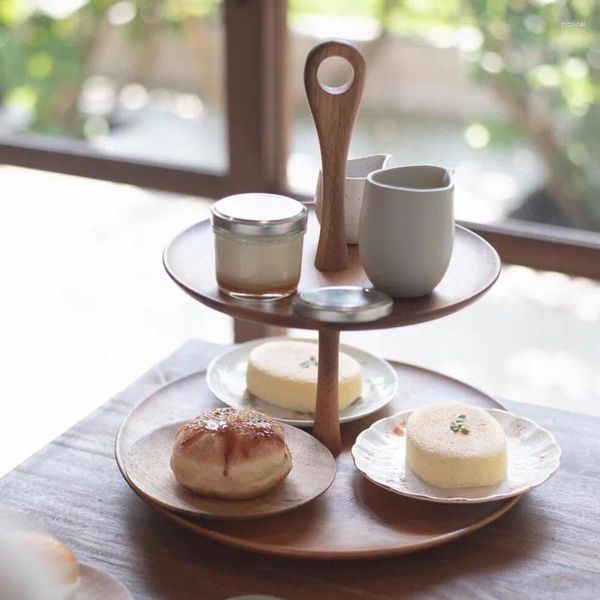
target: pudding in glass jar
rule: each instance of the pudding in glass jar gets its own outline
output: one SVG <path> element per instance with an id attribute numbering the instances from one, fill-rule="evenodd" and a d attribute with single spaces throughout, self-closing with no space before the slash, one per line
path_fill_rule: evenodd
<path id="1" fill-rule="evenodd" d="M 295 293 L 300 277 L 302 258 L 303 238 L 306 230 L 307 210 L 303 204 L 293 199 L 281 195 L 258 193 L 246 193 L 223 198 L 214 204 L 211 213 L 211 218 L 215 244 L 215 260 L 217 284 L 221 292 L 236 298 L 259 299 L 278 299 Z"/>

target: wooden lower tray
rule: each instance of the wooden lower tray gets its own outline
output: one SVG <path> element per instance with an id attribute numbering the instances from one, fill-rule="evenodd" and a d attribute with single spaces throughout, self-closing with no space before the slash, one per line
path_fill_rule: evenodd
<path id="1" fill-rule="evenodd" d="M 362 559 L 407 554 L 440 545 L 460 537 L 497 519 L 514 505 L 519 498 L 477 505 L 452 505 L 436 504 L 404 498 L 377 487 L 361 476 L 354 466 L 350 453 L 356 435 L 374 421 L 399 411 L 434 402 L 463 402 L 485 407 L 503 408 L 500 404 L 479 390 L 446 376 L 410 365 L 392 363 L 398 374 L 400 392 L 388 406 L 368 417 L 342 426 L 343 452 L 337 459 L 337 477 L 327 492 L 310 504 L 282 515 L 262 519 L 233 522 L 196 519 L 179 515 L 154 505 L 148 498 L 141 496 L 147 503 L 176 523 L 206 537 L 238 547 L 275 555 L 313 559 Z M 138 439 L 150 431 L 171 422 L 189 418 L 221 404 L 207 389 L 204 371 L 172 382 L 142 401 L 123 422 L 116 440 L 116 460 L 126 480 L 123 464 L 129 449 Z"/>

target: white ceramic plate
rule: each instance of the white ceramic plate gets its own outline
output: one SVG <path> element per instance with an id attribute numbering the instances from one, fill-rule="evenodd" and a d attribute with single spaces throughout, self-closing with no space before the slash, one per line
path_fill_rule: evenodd
<path id="1" fill-rule="evenodd" d="M 237 408 L 255 408 L 285 423 L 298 426 L 311 426 L 314 422 L 314 416 L 310 413 L 297 412 L 268 403 L 250 395 L 246 388 L 246 370 L 249 354 L 254 347 L 268 341 L 295 339 L 283 336 L 259 339 L 239 345 L 213 360 L 207 370 L 207 384 L 212 393 L 225 404 Z M 387 362 L 369 353 L 341 343 L 340 350 L 358 361 L 363 370 L 363 395 L 349 406 L 340 412 L 340 422 L 347 422 L 359 419 L 380 409 L 396 396 L 398 388 L 398 382 L 396 372 Z"/>
<path id="2" fill-rule="evenodd" d="M 448 489 L 441 488 L 427 484 L 405 466 L 406 437 L 404 433 L 404 426 L 412 410 L 404 411 L 378 421 L 359 434 L 352 449 L 352 455 L 357 469 L 370 481 L 390 491 L 405 496 L 438 503 L 479 503 L 504 499 L 521 494 L 543 483 L 557 471 L 560 461 L 561 449 L 551 434 L 528 419 L 497 409 L 484 409 L 500 422 L 507 436 L 508 467 L 507 476 L 503 482 L 495 486 Z"/>
<path id="3" fill-rule="evenodd" d="M 71 600 L 133 600 L 131 593 L 126 589 L 124 585 L 110 575 L 91 566 L 80 564 L 80 579 L 79 584 L 71 596 Z"/>

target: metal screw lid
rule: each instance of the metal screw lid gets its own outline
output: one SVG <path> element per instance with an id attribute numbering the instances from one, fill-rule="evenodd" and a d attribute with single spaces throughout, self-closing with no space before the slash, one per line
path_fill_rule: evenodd
<path id="1" fill-rule="evenodd" d="M 356 323 L 373 321 L 389 315 L 393 308 L 393 299 L 386 294 L 377 290 L 355 286 L 333 286 L 312 289 L 300 292 L 294 297 L 293 304 L 295 313 L 302 316 L 325 322 L 346 323 Z"/>
<path id="2" fill-rule="evenodd" d="M 211 220 L 213 228 L 225 230 L 237 234 L 252 236 L 273 236 L 304 232 L 306 228 L 307 218 L 307 207 L 292 198 L 280 195 L 263 193 L 246 193 L 226 197 L 216 202 L 211 209 Z"/>

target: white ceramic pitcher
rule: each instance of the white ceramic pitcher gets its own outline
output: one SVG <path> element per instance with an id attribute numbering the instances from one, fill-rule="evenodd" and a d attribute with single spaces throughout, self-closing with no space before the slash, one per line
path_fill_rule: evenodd
<path id="1" fill-rule="evenodd" d="M 454 221 L 453 198 L 454 189 L 453 172 L 441 167 L 422 165 L 391 168 L 372 172 L 367 179 L 360 223 L 359 250 L 361 261 L 367 275 L 376 288 L 394 297 L 418 297 L 430 293 L 442 279 L 449 265 L 454 241 Z"/>
<path id="2" fill-rule="evenodd" d="M 346 240 L 347 244 L 357 244 L 359 240 L 359 225 L 366 179 L 371 172 L 384 168 L 391 157 L 387 154 L 377 154 L 348 160 L 346 164 L 345 192 L 344 197 Z M 320 220 L 322 201 L 322 174 L 320 171 L 315 194 L 315 206 L 317 218 Z"/>

